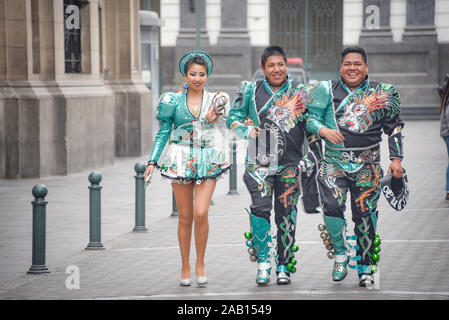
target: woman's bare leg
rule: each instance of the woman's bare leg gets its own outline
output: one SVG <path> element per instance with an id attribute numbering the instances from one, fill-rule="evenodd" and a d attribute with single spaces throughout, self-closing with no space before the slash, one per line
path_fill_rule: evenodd
<path id="1" fill-rule="evenodd" d="M 178 212 L 178 240 L 180 248 L 181 258 L 182 263 L 181 278 L 186 279 L 191 277 L 190 262 L 189 260 L 190 256 L 190 250 L 192 233 L 193 211 L 193 184 L 184 184 L 172 183 L 172 188 L 175 195 Z"/>
<path id="2" fill-rule="evenodd" d="M 195 200 L 193 213 L 194 229 L 195 240 L 197 256 L 196 265 L 196 276 L 206 276 L 204 260 L 209 230 L 208 217 L 208 211 L 210 203 L 216 184 L 216 179 L 212 179 L 195 185 Z"/>

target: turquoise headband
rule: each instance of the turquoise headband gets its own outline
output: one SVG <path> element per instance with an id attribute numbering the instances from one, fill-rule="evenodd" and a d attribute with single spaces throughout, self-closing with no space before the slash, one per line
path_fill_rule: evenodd
<path id="1" fill-rule="evenodd" d="M 207 69 L 208 77 L 211 73 L 213 68 L 213 63 L 211 58 L 207 53 L 198 50 L 192 51 L 191 51 L 185 54 L 181 59 L 179 63 L 179 70 L 184 77 L 184 72 L 186 63 L 193 58 L 197 56 L 202 58 L 202 59 L 206 61 L 207 65 Z"/>

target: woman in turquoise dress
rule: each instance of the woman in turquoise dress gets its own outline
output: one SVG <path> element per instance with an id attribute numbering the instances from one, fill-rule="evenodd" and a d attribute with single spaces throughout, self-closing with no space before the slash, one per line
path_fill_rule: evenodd
<path id="1" fill-rule="evenodd" d="M 180 286 L 191 286 L 191 274 L 189 258 L 193 224 L 197 256 L 196 263 L 196 279 L 197 285 L 207 285 L 204 259 L 209 230 L 208 217 L 208 209 L 215 187 L 217 178 L 230 168 L 229 155 L 227 151 L 224 137 L 226 116 L 229 109 L 229 96 L 224 92 L 210 93 L 204 88 L 213 67 L 212 59 L 207 53 L 199 51 L 190 51 L 180 60 L 179 69 L 185 80 L 184 91 L 176 93 L 167 92 L 162 95 L 158 106 L 157 117 L 160 122 L 160 128 L 155 138 L 152 150 L 145 174 L 145 178 L 153 173 L 155 167 L 159 169 L 162 177 L 170 181 L 176 200 L 178 211 L 178 239 L 180 247 L 182 265 Z"/>

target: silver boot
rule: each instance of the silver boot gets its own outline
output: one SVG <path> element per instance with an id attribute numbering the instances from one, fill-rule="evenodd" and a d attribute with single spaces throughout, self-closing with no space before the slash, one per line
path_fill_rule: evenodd
<path id="1" fill-rule="evenodd" d="M 291 283 L 290 274 L 288 271 L 287 267 L 284 265 L 279 265 L 276 270 L 277 272 L 277 284 L 282 285 L 287 285 Z"/>
<path id="2" fill-rule="evenodd" d="M 374 285 L 374 276 L 371 274 L 364 273 L 359 275 L 359 286 L 362 287 L 370 287 Z"/>
<path id="3" fill-rule="evenodd" d="M 347 275 L 348 271 L 347 270 L 347 266 L 349 259 L 350 258 L 346 258 L 346 260 L 342 262 L 334 262 L 334 266 L 333 268 L 332 275 L 333 281 L 340 281 L 344 280 Z"/>
<path id="4" fill-rule="evenodd" d="M 267 285 L 270 281 L 270 276 L 271 268 L 270 263 L 258 263 L 258 271 L 256 279 L 256 283 L 259 285 Z"/>
<path id="5" fill-rule="evenodd" d="M 284 272 L 279 272 L 277 276 L 277 284 L 282 285 L 287 285 L 291 283 L 290 275 L 288 273 Z"/>

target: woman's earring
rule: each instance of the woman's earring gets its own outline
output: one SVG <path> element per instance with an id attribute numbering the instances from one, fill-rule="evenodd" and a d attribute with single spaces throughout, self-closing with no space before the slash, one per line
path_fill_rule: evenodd
<path id="1" fill-rule="evenodd" d="M 187 83 L 184 83 L 183 88 L 184 93 L 187 94 L 188 88 L 189 87 Z"/>

